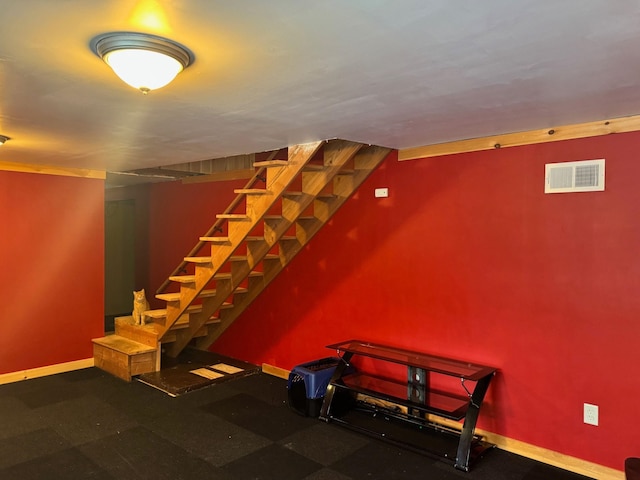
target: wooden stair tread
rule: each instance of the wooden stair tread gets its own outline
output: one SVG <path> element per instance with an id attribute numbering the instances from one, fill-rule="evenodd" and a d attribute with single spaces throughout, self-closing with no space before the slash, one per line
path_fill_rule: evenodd
<path id="1" fill-rule="evenodd" d="M 247 220 L 249 220 L 249 216 L 245 214 L 217 214 L 215 218 L 224 219 Z"/>
<path id="2" fill-rule="evenodd" d="M 157 294 L 155 298 L 169 302 L 172 301 L 176 301 L 180 300 L 180 292 L 173 292 L 175 293 Z M 215 288 L 214 290 L 203 290 L 198 296 L 199 298 L 208 297 L 214 296 L 216 292 Z"/>
<path id="3" fill-rule="evenodd" d="M 264 167 L 285 166 L 289 164 L 289 160 L 268 160 L 264 161 L 254 162 L 253 165 L 256 168 Z"/>
<path id="4" fill-rule="evenodd" d="M 114 325 L 116 329 L 115 333 L 121 336 L 133 339 L 135 340 L 135 338 L 128 337 L 127 335 L 118 333 L 118 329 L 122 327 L 132 327 L 139 331 L 145 330 L 153 322 L 147 322 L 137 326 L 133 317 L 134 316 L 122 316 L 120 317 L 115 317 L 114 321 Z M 145 311 L 144 316 L 154 318 Z M 153 310 L 149 312 L 154 312 Z M 156 315 L 156 313 L 152 313 Z"/>
<path id="5" fill-rule="evenodd" d="M 154 318 L 165 318 L 167 315 L 167 309 L 158 309 L 154 310 L 145 311 L 144 314 L 149 317 Z M 185 311 L 185 313 L 196 313 L 202 310 L 202 304 L 193 304 L 189 305 Z"/>
<path id="6" fill-rule="evenodd" d="M 187 318 L 186 317 L 180 319 L 173 324 L 173 325 L 168 331 L 183 329 L 188 328 L 189 326 L 189 322 Z M 206 325 L 210 325 L 218 323 L 220 323 L 220 319 L 217 317 L 211 317 L 203 324 Z"/>
<path id="7" fill-rule="evenodd" d="M 92 342 L 115 351 L 128 355 L 134 355 L 152 352 L 156 352 L 157 348 L 151 347 L 115 334 L 99 338 L 92 339 Z"/>
<path id="8" fill-rule="evenodd" d="M 222 272 L 224 273 L 218 273 L 214 275 L 214 279 L 221 279 L 223 280 L 232 278 L 232 274 L 227 272 Z M 263 274 L 265 273 L 261 272 L 251 271 L 248 276 L 251 277 L 257 277 L 265 275 Z M 236 291 L 238 290 L 237 288 Z"/>
<path id="9" fill-rule="evenodd" d="M 282 193 L 282 197 L 295 197 L 305 195 L 309 195 L 304 192 L 300 191 L 286 191 Z"/>
<path id="10" fill-rule="evenodd" d="M 225 302 L 219 307 L 222 308 L 232 308 L 233 306 L 233 304 L 229 302 Z M 199 307 L 200 312 L 202 308 L 202 305 L 196 305 L 194 306 Z M 177 323 L 180 321 L 179 319 L 176 323 Z M 215 295 L 215 289 L 213 292 L 214 292 Z M 196 313 L 194 312 L 189 312 L 192 313 Z M 243 292 L 238 292 L 241 293 Z M 212 296 L 211 294 L 210 296 Z M 174 324 L 175 326 L 175 322 Z"/>
<path id="11" fill-rule="evenodd" d="M 213 262 L 211 257 L 197 256 L 199 257 L 186 257 L 185 256 L 184 261 L 194 263 L 204 264 Z"/>
<path id="12" fill-rule="evenodd" d="M 265 236 L 247 236 L 246 238 L 245 236 L 245 241 L 251 242 L 260 241 L 265 241 L 267 240 L 263 237 Z"/>
<path id="13" fill-rule="evenodd" d="M 169 302 L 172 301 L 180 301 L 180 292 L 175 292 L 173 293 L 157 294 L 155 298 Z M 144 313 L 153 318 L 161 318 L 166 316 L 166 309 L 161 309 L 157 310 L 151 310 Z M 196 313 L 202 310 L 202 304 L 191 304 L 186 308 L 185 313 Z M 201 291 L 197 298 L 212 297 L 216 295 L 216 289 L 208 289 Z M 221 274 L 217 274 L 214 278 L 224 279 L 231 278 L 231 273 L 223 273 Z M 240 294 L 245 293 L 249 290 L 245 287 L 237 287 L 232 293 L 239 293 Z M 260 276 L 264 275 L 263 272 L 251 272 L 249 276 Z M 153 315 L 147 312 L 154 312 Z M 164 311 L 164 315 L 160 313 Z"/>
<path id="14" fill-rule="evenodd" d="M 258 195 L 271 194 L 271 191 L 264 189 L 236 189 L 235 188 L 234 193 L 239 194 L 254 195 Z"/>
<path id="15" fill-rule="evenodd" d="M 167 309 L 156 309 L 154 310 L 149 310 L 144 312 L 144 315 L 148 317 L 158 319 L 166 317 L 167 313 Z"/>
<path id="16" fill-rule="evenodd" d="M 183 275 L 179 276 L 171 276 L 168 278 L 172 281 L 180 283 L 195 283 L 196 278 L 195 275 Z"/>
<path id="17" fill-rule="evenodd" d="M 200 237 L 199 240 L 204 242 L 221 243 L 229 243 L 230 241 L 229 237 L 220 237 L 222 236 L 217 237 L 213 236 L 215 237 Z"/>
<path id="18" fill-rule="evenodd" d="M 159 300 L 168 301 L 166 302 L 172 301 L 176 301 L 180 299 L 180 293 L 166 293 L 162 294 L 158 294 L 154 297 Z"/>

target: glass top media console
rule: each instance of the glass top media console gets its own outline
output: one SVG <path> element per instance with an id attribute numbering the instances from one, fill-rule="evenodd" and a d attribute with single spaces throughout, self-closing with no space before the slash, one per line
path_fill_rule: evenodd
<path id="1" fill-rule="evenodd" d="M 337 351 L 341 358 L 328 386 L 319 417 L 328 422 L 335 422 L 420 452 L 436 456 L 452 463 L 457 469 L 469 471 L 470 465 L 492 446 L 474 433 L 482 401 L 495 372 L 494 368 L 358 340 L 351 340 L 327 346 Z M 447 420 L 439 422 L 433 415 Z M 458 422 L 464 419 L 461 429 Z"/>

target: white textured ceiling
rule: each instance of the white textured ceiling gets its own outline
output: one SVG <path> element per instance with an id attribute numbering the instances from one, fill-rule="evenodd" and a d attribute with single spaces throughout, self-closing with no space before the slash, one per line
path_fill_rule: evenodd
<path id="1" fill-rule="evenodd" d="M 0 149 L 0 161 L 112 170 L 124 170 L 187 162 L 274 149 L 291 144 L 335 137 L 398 148 L 631 115 L 640 113 L 640 2 L 634 0 L 195 0 L 0 0 L 0 133 L 13 138 Z M 141 31 L 169 37 L 191 48 L 196 62 L 168 86 L 144 96 L 124 83 L 89 49 L 89 41 L 98 34 L 116 30 Z"/>

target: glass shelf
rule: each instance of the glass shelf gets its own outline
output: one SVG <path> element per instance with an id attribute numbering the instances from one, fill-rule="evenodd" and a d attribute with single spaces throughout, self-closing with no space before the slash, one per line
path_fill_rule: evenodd
<path id="1" fill-rule="evenodd" d="M 326 348 L 334 349 L 340 352 L 347 352 L 404 365 L 420 368 L 446 375 L 454 376 L 471 381 L 476 381 L 495 372 L 494 368 L 416 352 L 408 350 L 375 344 L 358 340 L 351 340 L 331 345 Z"/>
<path id="2" fill-rule="evenodd" d="M 426 396 L 424 404 L 407 400 L 407 383 L 402 384 L 391 380 L 368 374 L 360 373 L 354 373 L 343 377 L 334 385 L 343 386 L 354 392 L 383 399 L 392 403 L 401 404 L 410 408 L 415 408 L 427 413 L 431 413 L 455 420 L 463 419 L 469 406 L 469 398 L 455 395 L 445 392 L 430 390 L 425 392 Z"/>

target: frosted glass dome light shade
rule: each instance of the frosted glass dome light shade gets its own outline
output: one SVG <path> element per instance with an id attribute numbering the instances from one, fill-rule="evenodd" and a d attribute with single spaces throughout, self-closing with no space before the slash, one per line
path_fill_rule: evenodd
<path id="1" fill-rule="evenodd" d="M 163 87 L 172 81 L 183 68 L 182 64 L 173 58 L 163 54 L 148 50 L 122 49 L 124 50 L 115 50 L 105 55 L 104 60 L 124 82 L 137 89 L 149 91 Z"/>
<path id="2" fill-rule="evenodd" d="M 193 54 L 185 47 L 170 40 L 152 35 L 130 32 L 118 32 L 101 35 L 94 38 L 91 43 L 92 50 L 107 63 L 124 82 L 146 94 L 151 90 L 160 88 L 171 82 L 183 69 L 188 67 L 194 60 Z"/>

